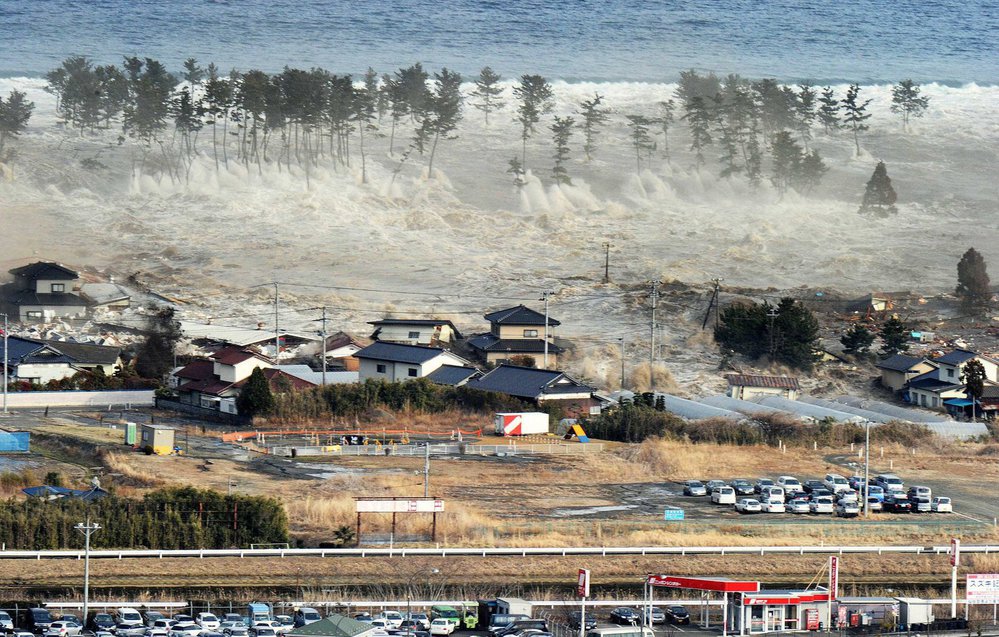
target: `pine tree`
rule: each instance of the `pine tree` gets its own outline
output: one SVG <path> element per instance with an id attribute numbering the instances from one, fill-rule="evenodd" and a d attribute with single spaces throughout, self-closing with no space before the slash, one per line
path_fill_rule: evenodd
<path id="1" fill-rule="evenodd" d="M 812 138 L 812 127 L 816 117 L 816 100 L 817 94 L 814 88 L 808 84 L 800 84 L 795 104 L 797 128 L 800 138 L 804 144 L 805 150 L 809 150 L 809 143 Z"/>
<path id="2" fill-rule="evenodd" d="M 844 348 L 844 352 L 848 354 L 863 355 L 867 354 L 874 342 L 875 336 L 872 332 L 862 325 L 858 324 L 851 325 L 851 328 L 841 337 L 840 341 Z"/>
<path id="3" fill-rule="evenodd" d="M 145 335 L 145 339 L 139 347 L 136 356 L 136 372 L 143 378 L 162 380 L 174 365 L 175 361 L 175 349 L 181 335 L 178 323 L 175 319 L 175 311 L 171 308 L 166 308 L 151 317 Z"/>
<path id="4" fill-rule="evenodd" d="M 793 180 L 795 189 L 800 192 L 805 194 L 809 193 L 820 183 L 823 176 L 828 170 L 818 151 L 813 149 L 812 151 L 804 154 L 799 162 L 798 169 Z"/>
<path id="5" fill-rule="evenodd" d="M 427 121 L 433 138 L 428 167 L 428 176 L 432 177 L 433 164 L 438 144 L 441 139 L 456 139 L 454 132 L 462 117 L 462 98 L 460 90 L 461 80 L 461 75 L 443 68 L 440 73 L 434 73 L 434 87 L 429 102 L 430 106 Z"/>
<path id="6" fill-rule="evenodd" d="M 845 112 L 844 121 L 851 129 L 854 136 L 857 156 L 860 156 L 859 136 L 859 132 L 868 130 L 869 126 L 864 123 L 872 114 L 865 112 L 872 99 L 865 100 L 861 104 L 858 100 L 860 89 L 859 85 L 855 84 L 851 84 L 848 89 L 845 97 L 842 101 L 843 108 Z"/>
<path id="7" fill-rule="evenodd" d="M 514 184 L 520 191 L 526 183 L 525 178 L 525 172 L 520 160 L 518 157 L 514 156 L 508 162 L 508 168 L 506 172 L 513 175 L 514 179 Z"/>
<path id="8" fill-rule="evenodd" d="M 474 107 L 483 112 L 487 127 L 489 123 L 489 114 L 499 108 L 502 104 L 501 96 L 504 89 L 499 84 L 502 78 L 488 66 L 481 68 L 479 75 L 475 81 L 475 88 L 470 95 L 477 100 L 473 102 Z"/>
<path id="9" fill-rule="evenodd" d="M 0 161 L 4 160 L 4 148 L 8 140 L 20 135 L 26 128 L 34 109 L 34 103 L 27 100 L 25 93 L 14 90 L 8 95 L 6 102 L 0 95 Z"/>
<path id="10" fill-rule="evenodd" d="M 571 180 L 565 167 L 570 151 L 569 145 L 575 121 L 572 117 L 564 117 L 554 116 L 554 122 L 550 128 L 553 134 L 553 142 L 555 147 L 553 177 L 556 184 L 571 184 Z"/>
<path id="11" fill-rule="evenodd" d="M 535 131 L 535 126 L 540 120 L 541 116 L 550 112 L 554 106 L 553 100 L 554 94 L 549 83 L 541 75 L 523 75 L 519 85 L 513 88 L 514 95 L 519 101 L 516 118 L 521 127 L 522 151 L 521 163 L 526 167 L 526 145 L 527 141 Z"/>
<path id="12" fill-rule="evenodd" d="M 685 108 L 685 113 L 682 119 L 688 122 L 691 136 L 691 150 L 695 151 L 696 165 L 699 168 L 704 165 L 704 149 L 713 142 L 710 133 L 713 116 L 705 98 L 697 96 L 690 99 Z"/>
<path id="13" fill-rule="evenodd" d="M 631 130 L 631 142 L 636 154 L 636 170 L 640 173 L 642 166 L 642 159 L 643 155 L 650 156 L 654 146 L 653 140 L 649 133 L 649 129 L 652 123 L 650 119 L 641 115 L 625 115 L 628 122 L 628 126 Z"/>
<path id="14" fill-rule="evenodd" d="M 236 399 L 236 407 L 239 414 L 251 418 L 258 415 L 267 415 L 274 409 L 275 401 L 269 383 L 263 373 L 262 368 L 254 368 Z"/>
<path id="15" fill-rule="evenodd" d="M 817 116 L 827 134 L 834 130 L 840 128 L 840 102 L 836 99 L 834 91 L 831 87 L 827 86 L 823 88 L 819 101 L 819 105 Z"/>
<path id="16" fill-rule="evenodd" d="M 772 361 L 803 369 L 810 369 L 816 360 L 816 346 L 818 338 L 818 322 L 812 313 L 802 304 L 791 298 L 782 298 L 776 307 L 766 303 L 749 305 L 736 303 L 721 311 L 719 324 L 715 329 L 715 338 L 722 349 L 735 351 L 751 359 L 758 359 L 766 354 Z"/>
<path id="17" fill-rule="evenodd" d="M 784 195 L 791 186 L 794 179 L 800 169 L 803 153 L 802 149 L 787 131 L 781 131 L 775 134 L 771 147 L 772 165 L 773 173 L 771 177 L 771 181 L 780 195 Z"/>
<path id="18" fill-rule="evenodd" d="M 881 332 L 882 343 L 881 354 L 888 356 L 907 351 L 910 332 L 909 328 L 896 316 L 892 316 L 882 325 Z"/>
<path id="19" fill-rule="evenodd" d="M 580 104 L 580 113 L 582 117 L 581 127 L 584 132 L 584 143 L 583 148 L 585 157 L 587 162 L 591 160 L 596 148 L 596 137 L 599 127 L 603 125 L 608 119 L 607 110 L 600 107 L 604 97 L 596 93 L 593 98 L 589 100 L 583 100 Z"/>
<path id="20" fill-rule="evenodd" d="M 876 167 L 867 185 L 859 211 L 862 214 L 873 214 L 880 217 L 886 217 L 891 214 L 896 214 L 897 210 L 895 206 L 897 196 L 887 172 L 884 162 L 879 162 Z"/>
<path id="21" fill-rule="evenodd" d="M 990 279 L 988 275 L 986 262 L 980 253 L 972 247 L 965 252 L 957 266 L 958 272 L 958 285 L 955 292 L 962 300 L 965 306 L 969 308 L 984 307 L 991 301 L 992 293 Z"/>
<path id="22" fill-rule="evenodd" d="M 671 161 L 669 141 L 669 132 L 675 120 L 675 103 L 673 99 L 659 102 L 658 107 L 659 107 L 658 116 L 656 120 L 660 127 L 660 131 L 663 137 L 662 149 L 664 158 L 670 163 Z"/>
<path id="23" fill-rule="evenodd" d="M 893 113 L 901 113 L 903 121 L 903 130 L 909 130 L 910 117 L 922 117 L 928 108 L 929 98 L 921 95 L 921 86 L 910 79 L 907 79 L 892 87 L 892 103 L 890 108 Z"/>
<path id="24" fill-rule="evenodd" d="M 367 183 L 366 158 L 367 154 L 364 141 L 365 132 L 373 132 L 377 130 L 375 123 L 377 96 L 377 83 L 372 91 L 371 84 L 366 81 L 364 87 L 353 87 L 352 119 L 357 127 L 359 139 L 359 148 L 362 164 L 362 183 Z M 377 75 L 374 75 L 375 81 L 377 82 Z"/>
<path id="25" fill-rule="evenodd" d="M 982 397 L 984 393 L 985 381 L 987 378 L 986 370 L 982 362 L 977 359 L 972 359 L 965 364 L 961 378 L 961 380 L 965 385 L 965 395 L 976 404 L 980 403 Z"/>

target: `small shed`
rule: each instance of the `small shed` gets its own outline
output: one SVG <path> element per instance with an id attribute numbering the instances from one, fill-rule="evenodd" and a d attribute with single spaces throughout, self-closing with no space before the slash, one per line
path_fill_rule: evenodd
<path id="1" fill-rule="evenodd" d="M 153 453 L 160 455 L 167 455 L 173 453 L 175 446 L 175 429 L 169 426 L 153 424 L 142 424 L 139 445 L 141 448 L 152 447 Z"/>
<path id="2" fill-rule="evenodd" d="M 797 378 L 784 376 L 774 376 L 739 374 L 730 374 L 726 376 L 729 385 L 728 397 L 749 401 L 758 396 L 777 396 L 791 400 L 797 400 L 800 390 L 800 386 Z"/>
<path id="3" fill-rule="evenodd" d="M 376 628 L 369 623 L 361 622 L 349 617 L 333 613 L 323 619 L 294 629 L 288 633 L 288 637 L 372 637 L 376 632 Z"/>

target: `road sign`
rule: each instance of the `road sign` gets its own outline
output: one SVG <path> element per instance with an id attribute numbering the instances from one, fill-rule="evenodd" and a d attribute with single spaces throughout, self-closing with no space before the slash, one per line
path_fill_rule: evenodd
<path id="1" fill-rule="evenodd" d="M 580 597 L 586 598 L 590 596 L 590 571 L 587 569 L 578 569 L 577 594 Z"/>
<path id="2" fill-rule="evenodd" d="M 666 507 L 664 514 L 664 521 L 683 521 L 685 518 L 684 511 L 682 508 L 674 507 Z"/>
<path id="3" fill-rule="evenodd" d="M 966 577 L 966 603 L 971 604 L 999 604 L 999 574 L 968 574 Z"/>
<path id="4" fill-rule="evenodd" d="M 395 499 L 391 500 L 379 499 L 357 499 L 356 504 L 356 512 L 361 513 L 376 512 L 409 513 L 419 512 L 434 513 L 444 511 L 444 501 L 437 499 Z"/>

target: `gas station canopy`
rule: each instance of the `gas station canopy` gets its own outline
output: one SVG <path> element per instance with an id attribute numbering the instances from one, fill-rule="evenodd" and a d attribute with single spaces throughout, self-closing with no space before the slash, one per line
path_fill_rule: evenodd
<path id="1" fill-rule="evenodd" d="M 724 578 L 699 578 L 675 576 L 648 574 L 647 579 L 648 586 L 683 589 L 729 593 L 744 592 L 754 593 L 760 591 L 760 583 L 755 581 L 741 581 Z"/>

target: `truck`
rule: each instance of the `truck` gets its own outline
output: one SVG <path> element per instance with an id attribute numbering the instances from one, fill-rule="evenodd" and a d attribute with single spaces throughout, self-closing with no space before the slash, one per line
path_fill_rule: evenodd
<path id="1" fill-rule="evenodd" d="M 495 434 L 501 436 L 517 436 L 537 434 L 547 434 L 549 430 L 549 414 L 541 412 L 504 412 L 495 414 Z"/>
<path id="2" fill-rule="evenodd" d="M 520 598 L 496 598 L 497 605 L 496 614 L 517 615 L 522 615 L 529 618 L 532 617 L 532 603 Z"/>
<path id="3" fill-rule="evenodd" d="M 907 630 L 911 631 L 916 630 L 922 631 L 935 620 L 932 607 L 932 602 L 928 600 L 918 598 L 898 597 L 895 598 L 899 605 L 899 624 L 905 626 Z"/>
<path id="4" fill-rule="evenodd" d="M 273 620 L 273 611 L 271 605 L 265 603 L 253 602 L 247 606 L 247 615 L 249 626 L 253 626 L 258 622 Z"/>

